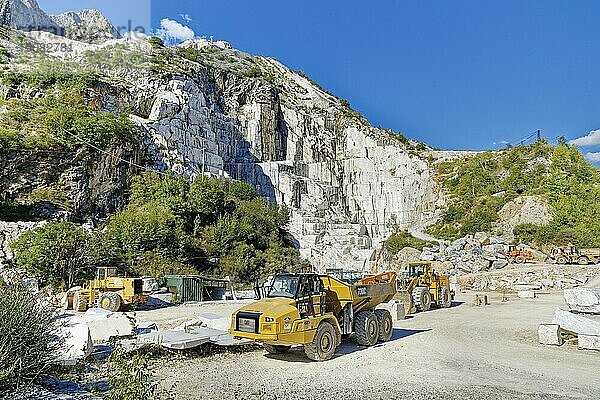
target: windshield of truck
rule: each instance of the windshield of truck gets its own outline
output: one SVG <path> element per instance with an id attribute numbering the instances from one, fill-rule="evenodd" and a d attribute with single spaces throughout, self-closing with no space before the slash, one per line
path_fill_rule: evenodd
<path id="1" fill-rule="evenodd" d="M 281 297 L 294 298 L 297 292 L 299 280 L 299 276 L 289 275 L 279 275 L 274 278 L 273 283 L 271 287 L 267 296 L 271 298 L 276 297 Z"/>

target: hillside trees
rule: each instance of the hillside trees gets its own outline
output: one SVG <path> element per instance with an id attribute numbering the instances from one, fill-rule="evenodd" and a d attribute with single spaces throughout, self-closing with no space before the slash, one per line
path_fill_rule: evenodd
<path id="1" fill-rule="evenodd" d="M 47 284 L 65 286 L 80 282 L 85 276 L 85 267 L 96 264 L 117 264 L 126 273 L 159 277 L 169 274 L 187 274 L 194 273 L 229 275 L 238 282 L 247 284 L 267 274 L 287 270 L 295 270 L 304 266 L 285 229 L 288 219 L 287 210 L 258 197 L 253 187 L 240 181 L 199 178 L 191 183 L 187 179 L 170 174 L 144 173 L 133 180 L 129 205 L 123 210 L 112 216 L 93 232 L 85 232 L 73 223 L 51 223 L 27 233 L 15 244 L 17 265 L 38 276 L 47 277 Z"/>

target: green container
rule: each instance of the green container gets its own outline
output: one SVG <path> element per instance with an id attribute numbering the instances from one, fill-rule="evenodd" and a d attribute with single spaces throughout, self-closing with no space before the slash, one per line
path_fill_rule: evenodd
<path id="1" fill-rule="evenodd" d="M 163 286 L 167 287 L 168 291 L 173 293 L 173 301 L 177 303 L 200 301 L 222 300 L 224 296 L 227 287 L 228 281 L 219 279 L 190 275 L 172 275 L 170 276 L 165 276 Z"/>

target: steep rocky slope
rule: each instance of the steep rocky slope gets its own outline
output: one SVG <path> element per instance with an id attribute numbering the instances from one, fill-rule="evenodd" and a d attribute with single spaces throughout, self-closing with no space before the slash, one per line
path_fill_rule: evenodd
<path id="1" fill-rule="evenodd" d="M 127 39 L 106 42 L 101 45 L 85 44 L 49 35 L 27 36 L 29 41 L 60 40 L 70 46 L 71 51 L 49 54 L 42 63 L 77 69 L 88 68 L 102 72 L 102 88 L 97 88 L 96 98 L 106 110 L 131 109 L 133 119 L 145 133 L 149 157 L 158 169 L 168 169 L 192 177 L 202 174 L 236 178 L 253 184 L 263 196 L 289 207 L 292 216 L 290 228 L 303 255 L 317 265 L 367 269 L 373 252 L 390 233 L 390 222 L 401 228 L 427 225 L 436 219 L 437 188 L 428 161 L 423 155 L 427 147 L 393 133 L 371 127 L 364 118 L 301 74 L 293 71 L 273 59 L 254 56 L 201 40 L 173 49 L 154 49 L 145 41 L 138 42 Z M 26 89 L 22 86 L 4 88 L 5 93 L 17 93 Z M 30 60 L 23 65 L 12 65 L 16 69 L 27 69 L 34 61 Z"/>

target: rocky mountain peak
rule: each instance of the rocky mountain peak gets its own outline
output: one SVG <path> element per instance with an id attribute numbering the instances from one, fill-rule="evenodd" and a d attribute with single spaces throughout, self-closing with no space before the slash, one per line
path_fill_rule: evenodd
<path id="1" fill-rule="evenodd" d="M 64 29 L 64 36 L 68 37 L 75 40 L 83 41 L 93 43 L 101 43 L 107 40 L 121 38 L 121 36 L 117 30 L 112 24 L 99 10 L 93 9 L 86 9 L 77 13 L 73 12 L 67 12 L 62 14 L 50 16 L 53 21 Z"/>
<path id="2" fill-rule="evenodd" d="M 71 39 L 91 43 L 101 43 L 107 40 L 122 37 L 108 19 L 99 10 L 84 10 L 77 13 L 69 12 L 54 16 L 49 16 L 39 6 L 36 0 L 0 0 L 0 25 L 5 25 L 17 30 L 28 31 L 40 31 L 49 32 L 61 36 L 65 36 Z"/>
<path id="3" fill-rule="evenodd" d="M 39 6 L 35 0 L 0 0 L 0 25 L 8 26 L 14 29 L 28 31 L 45 31 L 57 34 L 60 34 L 62 30 L 60 26 L 55 23 Z"/>

